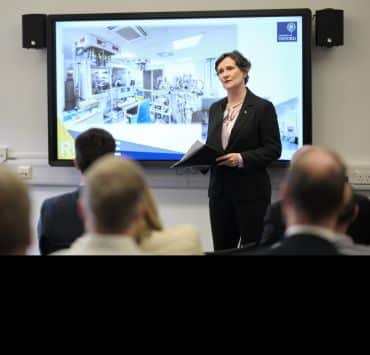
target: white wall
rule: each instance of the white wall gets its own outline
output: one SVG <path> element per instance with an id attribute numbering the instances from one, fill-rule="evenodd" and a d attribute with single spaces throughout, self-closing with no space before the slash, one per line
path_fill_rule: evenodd
<path id="1" fill-rule="evenodd" d="M 37 219 L 40 203 L 46 197 L 72 189 L 71 185 L 78 183 L 78 175 L 71 169 L 47 168 L 47 96 L 46 73 L 46 50 L 22 50 L 21 15 L 28 13 L 55 13 L 165 11 L 288 8 L 297 8 L 297 0 L 253 0 L 221 0 L 197 1 L 160 0 L 156 2 L 145 0 L 138 2 L 120 2 L 113 0 L 79 0 L 62 2 L 54 0 L 2 0 L 2 19 L 0 26 L 2 36 L 1 77 L 0 96 L 1 100 L 0 131 L 0 145 L 9 146 L 11 155 L 23 159 L 10 162 L 13 167 L 22 164 L 33 164 L 35 178 L 30 181 L 32 196 L 34 203 L 34 224 Z M 367 136 L 370 131 L 370 102 L 368 95 L 370 48 L 368 44 L 368 15 L 370 11 L 370 2 L 366 0 L 300 0 L 299 5 L 313 10 L 330 7 L 344 10 L 345 18 L 345 46 L 331 49 L 313 47 L 313 143 L 327 146 L 338 151 L 350 165 L 363 165 L 370 166 L 370 140 Z M 206 195 L 207 177 L 192 175 L 177 176 L 175 172 L 171 172 L 148 169 L 146 173 L 159 201 L 163 218 L 166 225 L 189 222 L 199 226 L 206 250 L 211 250 L 210 231 L 208 217 L 208 200 Z M 274 186 L 277 187 L 281 175 L 273 171 Z M 31 250 L 36 254 L 36 247 Z"/>

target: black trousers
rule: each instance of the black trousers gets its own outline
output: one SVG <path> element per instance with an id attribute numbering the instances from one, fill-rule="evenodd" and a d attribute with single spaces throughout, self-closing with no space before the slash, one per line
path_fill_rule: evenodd
<path id="1" fill-rule="evenodd" d="M 226 196 L 221 198 L 210 198 L 209 202 L 211 226 L 214 247 L 214 251 L 227 249 L 236 248 L 240 245 L 244 246 L 248 244 L 258 244 L 262 235 L 263 225 L 263 220 L 268 206 L 271 200 L 240 201 Z"/>

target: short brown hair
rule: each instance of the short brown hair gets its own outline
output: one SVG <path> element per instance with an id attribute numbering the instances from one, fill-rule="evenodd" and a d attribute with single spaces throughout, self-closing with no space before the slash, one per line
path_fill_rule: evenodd
<path id="1" fill-rule="evenodd" d="M 4 167 L 0 167 L 0 254 L 4 255 L 9 254 L 16 254 L 24 251 L 30 242 L 30 201 L 26 185 L 13 173 L 9 171 Z"/>
<path id="2" fill-rule="evenodd" d="M 229 58 L 233 59 L 236 65 L 242 72 L 247 73 L 248 73 L 251 67 L 251 62 L 238 51 L 234 50 L 235 51 L 223 53 L 216 61 L 215 64 L 215 68 L 217 75 L 218 73 L 218 67 L 219 65 L 224 59 L 229 57 Z M 247 83 L 248 82 L 249 76 L 247 75 L 245 79 L 245 83 Z"/>

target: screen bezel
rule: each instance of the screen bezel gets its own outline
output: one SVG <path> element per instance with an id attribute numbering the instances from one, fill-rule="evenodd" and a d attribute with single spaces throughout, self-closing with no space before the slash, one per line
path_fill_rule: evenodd
<path id="1" fill-rule="evenodd" d="M 58 159 L 57 152 L 57 121 L 55 118 L 57 114 L 56 69 L 56 47 L 55 43 L 56 31 L 56 22 L 61 21 L 82 21 L 105 20 L 123 20 L 127 19 L 134 20 L 154 19 L 199 18 L 244 17 L 264 17 L 287 16 L 298 16 L 302 17 L 302 45 L 303 71 L 302 75 L 303 83 L 303 144 L 312 144 L 312 75 L 311 52 L 311 38 L 312 14 L 310 9 L 272 9 L 270 10 L 239 10 L 217 11 L 198 11 L 176 12 L 148 12 L 124 13 L 71 14 L 53 15 L 47 15 L 47 57 L 48 91 L 48 158 L 50 166 L 57 166 L 64 167 L 73 166 L 73 160 Z M 175 162 L 172 160 L 137 160 L 141 165 L 152 167 L 168 167 Z M 280 160 L 274 163 L 280 165 L 286 165 L 290 160 Z"/>

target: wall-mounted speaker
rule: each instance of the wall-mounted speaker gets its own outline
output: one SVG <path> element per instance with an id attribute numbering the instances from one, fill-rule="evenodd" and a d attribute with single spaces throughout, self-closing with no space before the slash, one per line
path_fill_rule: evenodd
<path id="1" fill-rule="evenodd" d="M 39 49 L 46 48 L 46 23 L 47 15 L 43 14 L 23 14 L 22 17 L 22 28 L 23 44 L 23 48 L 30 48 Z"/>
<path id="2" fill-rule="evenodd" d="M 316 11 L 316 45 L 318 46 L 327 47 L 340 46 L 344 44 L 344 11 L 335 9 L 325 9 Z"/>

